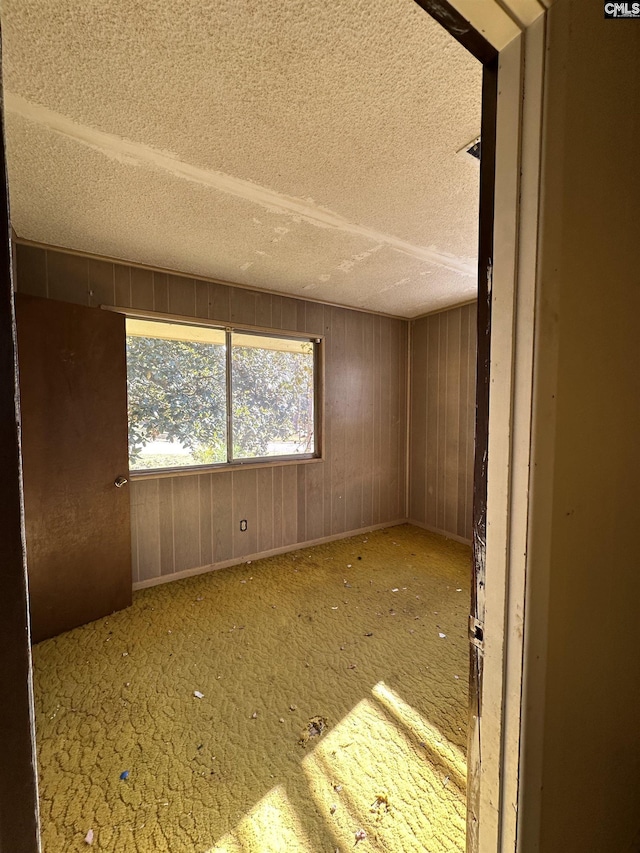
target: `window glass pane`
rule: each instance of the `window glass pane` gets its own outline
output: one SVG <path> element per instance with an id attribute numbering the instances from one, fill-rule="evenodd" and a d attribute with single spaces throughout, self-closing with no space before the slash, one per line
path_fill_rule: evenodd
<path id="1" fill-rule="evenodd" d="M 226 381 L 225 334 L 223 330 L 153 321 L 127 319 L 127 355 L 130 469 L 135 470 L 188 466 L 226 461 Z"/>
<path id="2" fill-rule="evenodd" d="M 233 458 L 240 459 L 314 453 L 314 346 L 309 340 L 279 338 L 247 333 L 232 333 L 232 418 Z"/>

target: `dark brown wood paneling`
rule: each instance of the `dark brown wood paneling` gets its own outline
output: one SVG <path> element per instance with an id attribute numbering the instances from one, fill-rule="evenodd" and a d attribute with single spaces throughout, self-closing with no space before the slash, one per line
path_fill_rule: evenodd
<path id="1" fill-rule="evenodd" d="M 475 331 L 476 305 L 472 304 L 423 318 L 412 323 L 411 362 L 411 428 L 409 454 L 410 494 L 409 517 L 426 526 L 467 539 L 471 539 L 473 478 L 474 413 L 476 336 Z"/>
<path id="2" fill-rule="evenodd" d="M 314 464 L 233 471 L 228 470 L 134 482 L 132 516 L 136 539 L 134 570 L 140 582 L 169 577 L 177 572 L 213 564 L 375 524 L 395 521 L 404 516 L 406 417 L 406 322 L 268 293 L 255 292 L 242 288 L 91 259 L 91 270 L 100 270 L 107 288 L 110 270 L 115 294 L 108 300 L 104 289 L 102 299 L 144 310 L 156 310 L 229 322 L 233 314 L 235 322 L 325 335 L 323 348 L 325 359 L 324 460 Z M 63 272 L 67 297 L 82 303 L 88 301 L 89 260 L 54 250 L 28 247 L 40 272 L 51 264 L 59 284 Z M 248 533 L 240 534 L 239 520 L 246 517 L 249 525 Z"/>
<path id="3" fill-rule="evenodd" d="M 296 300 L 286 297 L 280 297 L 279 301 L 280 305 L 280 319 L 279 328 L 286 330 L 296 330 L 297 326 L 297 304 Z"/>
<path id="4" fill-rule="evenodd" d="M 88 305 L 88 258 L 60 252 L 47 252 L 47 294 L 50 299 L 72 302 L 83 305 Z"/>
<path id="5" fill-rule="evenodd" d="M 17 314 L 27 555 L 33 638 L 36 642 L 128 606 L 131 602 L 131 549 L 129 488 L 116 488 L 114 481 L 121 476 L 128 476 L 126 396 L 125 332 L 123 316 L 90 308 L 22 295 L 17 301 Z"/>
<path id="6" fill-rule="evenodd" d="M 209 284 L 207 282 L 196 280 L 195 283 L 195 300 L 196 304 L 195 311 L 197 317 L 205 319 L 209 318 L 210 300 Z"/>
<path id="7" fill-rule="evenodd" d="M 42 297 L 47 297 L 47 287 L 46 250 L 38 247 L 18 244 L 16 249 L 17 272 L 20 283 L 20 289 L 22 293 Z"/>
<path id="8" fill-rule="evenodd" d="M 298 301 L 297 304 L 297 316 L 295 329 L 302 332 L 306 330 L 306 310 L 307 306 L 306 303 Z"/>
<path id="9" fill-rule="evenodd" d="M 215 283 L 209 283 L 209 318 L 221 322 L 229 322 L 231 318 L 231 292 L 232 288 L 226 285 Z"/>
<path id="10" fill-rule="evenodd" d="M 166 273 L 156 272 L 152 272 L 153 284 L 153 310 L 165 313 L 169 313 L 168 277 Z"/>
<path id="11" fill-rule="evenodd" d="M 231 292 L 231 322 L 235 323 L 252 325 L 256 325 L 256 296 L 255 292 L 241 288 L 233 288 Z"/>
<path id="12" fill-rule="evenodd" d="M 117 264 L 114 264 L 115 305 L 122 307 L 131 307 L 132 303 L 131 284 L 131 268 Z"/>
<path id="13" fill-rule="evenodd" d="M 110 262 L 94 259 L 89 259 L 88 266 L 89 305 L 96 307 L 103 305 L 113 305 L 115 302 L 115 289 L 114 264 Z"/>
<path id="14" fill-rule="evenodd" d="M 168 299 L 168 306 L 169 313 L 185 316 L 195 316 L 196 312 L 196 301 L 195 284 L 194 280 L 177 275 L 167 275 Z"/>
<path id="15" fill-rule="evenodd" d="M 272 325 L 274 329 L 282 329 L 282 297 L 273 293 L 271 299 Z"/>
<path id="16" fill-rule="evenodd" d="M 131 306 L 143 310 L 153 310 L 154 306 L 154 296 L 153 275 L 151 271 L 134 267 L 130 267 L 131 293 Z M 48 255 L 53 254 L 49 251 Z"/>
<path id="17" fill-rule="evenodd" d="M 304 331 L 311 335 L 323 335 L 324 333 L 323 327 L 324 323 L 324 306 L 316 303 L 309 303 L 306 305 L 305 318 L 305 324 Z"/>
<path id="18" fill-rule="evenodd" d="M 255 293 L 255 321 L 256 325 L 268 328 L 273 328 L 272 315 L 272 299 L 271 294 L 265 293 Z"/>
<path id="19" fill-rule="evenodd" d="M 4 135 L 0 132 L 0 173 L 2 177 L 0 193 L 0 468 L 2 475 L 0 486 L 0 540 L 2 544 L 2 569 L 0 573 L 0 601 L 2 605 L 2 617 L 0 621 L 0 687 L 3 699 L 2 716 L 2 751 L 3 771 L 0 775 L 0 847 L 19 853 L 38 853 L 40 848 L 38 837 L 38 806 L 34 740 L 35 724 L 31 691 L 31 669 L 28 620 L 28 600 L 22 532 L 22 481 L 20 467 L 19 426 L 19 406 L 17 400 L 17 359 L 14 347 L 15 324 L 13 300 L 13 272 L 11 262 L 10 230 L 4 149 Z M 0 98 L 0 122 L 3 118 L 2 102 Z"/>

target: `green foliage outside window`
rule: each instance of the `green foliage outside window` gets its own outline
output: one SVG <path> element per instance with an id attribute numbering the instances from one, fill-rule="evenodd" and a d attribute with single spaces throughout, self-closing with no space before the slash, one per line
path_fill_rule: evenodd
<path id="1" fill-rule="evenodd" d="M 133 470 L 227 462 L 227 435 L 226 346 L 218 344 L 127 335 L 127 353 L 130 463 Z M 313 387 L 313 344 L 305 343 L 296 352 L 253 346 L 232 346 L 232 412 L 233 458 L 240 459 L 313 452 Z M 157 454 L 146 450 L 147 446 L 159 440 L 181 445 L 188 454 Z"/>

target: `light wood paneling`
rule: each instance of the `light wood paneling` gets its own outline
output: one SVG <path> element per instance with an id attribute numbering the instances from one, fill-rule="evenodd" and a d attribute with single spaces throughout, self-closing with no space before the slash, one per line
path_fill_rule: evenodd
<path id="1" fill-rule="evenodd" d="M 323 469 L 324 477 L 323 500 L 323 536 L 331 535 L 333 476 L 333 470 L 331 449 L 333 442 L 333 419 L 331 415 L 333 408 L 330 394 L 331 386 L 331 378 L 328 373 L 328 364 L 335 364 L 332 351 L 333 343 L 333 328 L 331 322 L 331 307 L 323 306 L 325 372 L 326 377 L 324 399 L 325 418 L 323 439 L 324 445 L 324 454 Z"/>
<path id="2" fill-rule="evenodd" d="M 200 497 L 198 483 L 198 475 L 186 477 L 178 477 L 173 480 L 174 557 L 174 571 L 179 571 L 200 566 Z"/>
<path id="3" fill-rule="evenodd" d="M 210 565 L 214 560 L 213 537 L 213 522 L 211 492 L 211 475 L 207 474 L 202 474 L 198 476 L 199 499 L 199 535 L 200 557 L 199 565 Z"/>
<path id="4" fill-rule="evenodd" d="M 346 363 L 346 328 L 345 311 L 335 308 L 329 308 L 332 333 L 331 343 L 327 356 L 328 365 L 341 365 L 327 380 L 327 415 L 332 425 L 332 438 L 326 449 L 331 462 L 331 505 L 330 534 L 346 529 L 345 490 L 347 455 L 346 438 L 346 422 L 349 415 L 349 380 L 350 372 Z"/>
<path id="5" fill-rule="evenodd" d="M 174 520 L 173 487 L 175 479 L 160 479 L 159 484 L 159 506 L 160 540 L 159 574 L 164 575 L 172 574 L 175 570 L 174 559 Z"/>
<path id="6" fill-rule="evenodd" d="M 240 324 L 261 325 L 285 331 L 300 331 L 325 336 L 324 353 L 325 367 L 324 460 L 313 464 L 249 469 L 218 470 L 206 473 L 131 482 L 134 576 L 140 583 L 195 568 L 219 563 L 405 518 L 405 503 L 407 322 L 277 295 L 72 255 L 52 249 L 18 245 L 18 290 L 86 304 L 105 303 Z M 249 529 L 241 534 L 238 522 L 246 517 Z"/>
<path id="7" fill-rule="evenodd" d="M 301 465 L 297 467 L 297 541 L 306 541 L 307 537 L 306 533 L 307 525 L 307 503 L 306 484 L 307 468 L 310 466 Z"/>
<path id="8" fill-rule="evenodd" d="M 213 563 L 224 561 L 233 558 L 232 504 L 232 480 L 233 472 L 229 471 L 211 474 L 211 496 L 213 540 L 214 545 L 213 552 Z"/>
<path id="9" fill-rule="evenodd" d="M 258 538 L 257 549 L 259 553 L 270 550 L 274 547 L 273 512 L 273 467 L 257 468 L 257 495 L 258 505 L 257 534 Z"/>
<path id="10" fill-rule="evenodd" d="M 298 488 L 297 479 L 297 466 L 287 466 L 282 468 L 282 545 L 293 545 L 298 543 L 298 530 L 297 517 L 298 503 L 297 492 Z"/>
<path id="11" fill-rule="evenodd" d="M 411 368 L 411 423 L 409 453 L 410 490 L 409 518 L 427 527 L 470 540 L 472 529 L 473 457 L 474 437 L 476 326 L 476 305 L 467 305 L 412 322 Z"/>
<path id="12" fill-rule="evenodd" d="M 272 469 L 273 483 L 273 502 L 272 506 L 274 538 L 273 543 L 273 548 L 280 548 L 283 544 L 282 526 L 283 506 L 283 474 L 284 468 L 280 467 L 276 467 Z"/>
<path id="13" fill-rule="evenodd" d="M 258 549 L 258 512 L 257 489 L 257 469 L 236 470 L 232 471 L 232 520 L 233 542 L 233 557 L 242 557 L 257 553 Z M 243 519 L 247 521 L 247 530 L 243 532 L 240 529 L 240 523 Z"/>
<path id="14" fill-rule="evenodd" d="M 159 506 L 159 488 L 160 480 L 144 480 L 130 483 L 131 491 L 132 527 L 135 531 L 135 539 L 137 547 L 132 558 L 137 562 L 137 570 L 134 564 L 134 573 L 140 581 L 148 580 L 157 576 L 160 563 L 160 529 Z"/>

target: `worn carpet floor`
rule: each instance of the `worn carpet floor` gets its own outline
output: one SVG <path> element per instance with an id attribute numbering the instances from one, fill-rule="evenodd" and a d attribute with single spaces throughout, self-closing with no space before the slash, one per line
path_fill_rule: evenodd
<path id="1" fill-rule="evenodd" d="M 459 544 L 405 525 L 136 592 L 132 608 L 35 646 L 34 661 L 43 853 L 71 853 L 91 849 L 121 853 L 256 853 L 261 850 L 306 853 L 358 851 L 453 853 L 464 850 L 468 647 L 466 639 L 471 551 Z"/>

